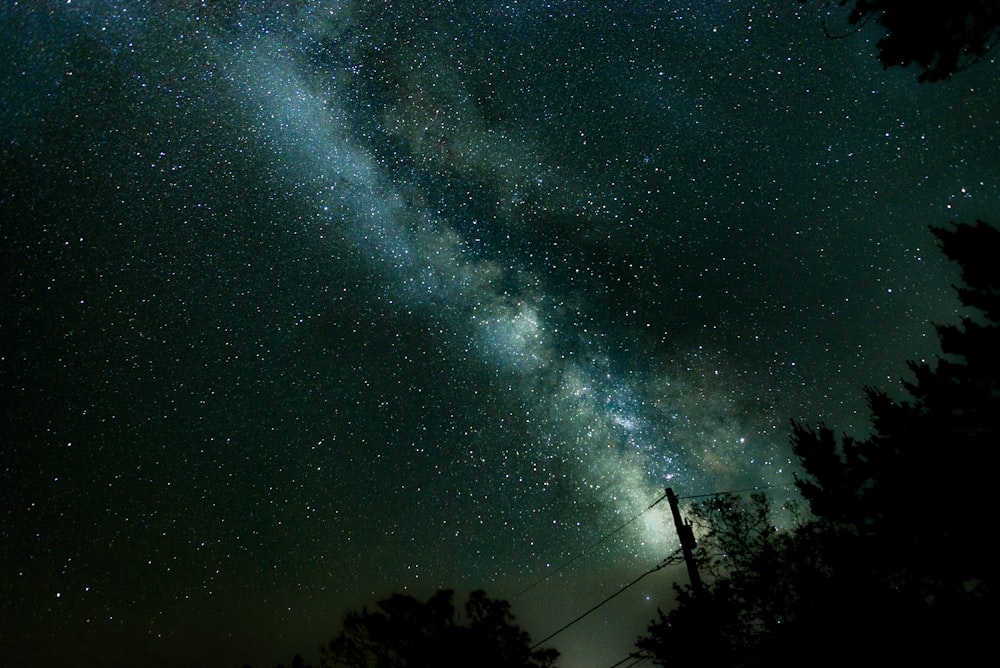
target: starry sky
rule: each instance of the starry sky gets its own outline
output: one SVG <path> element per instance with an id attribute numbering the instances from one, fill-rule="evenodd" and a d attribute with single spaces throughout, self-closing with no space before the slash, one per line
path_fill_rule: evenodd
<path id="1" fill-rule="evenodd" d="M 669 485 L 681 497 L 768 486 L 781 498 L 797 469 L 788 441 L 792 418 L 861 434 L 868 427 L 862 386 L 897 390 L 908 359 L 926 359 L 937 350 L 931 322 L 956 321 L 955 271 L 936 248 L 927 225 L 1000 219 L 1000 79 L 996 62 L 984 61 L 940 84 L 918 84 L 914 70 L 883 69 L 875 58 L 875 25 L 842 40 L 823 36 L 845 26 L 843 11 L 795 2 L 358 1 L 4 0 L 0 20 L 0 527 L 0 654 L 37 665 L 272 666 L 334 637 L 341 614 L 399 591 L 423 598 L 441 586 L 507 598 L 520 623 L 539 640 L 667 557 L 678 546 L 665 502 L 649 509 Z M 568 668 L 602 668 L 625 657 L 685 570 L 668 566 L 551 641 Z"/>

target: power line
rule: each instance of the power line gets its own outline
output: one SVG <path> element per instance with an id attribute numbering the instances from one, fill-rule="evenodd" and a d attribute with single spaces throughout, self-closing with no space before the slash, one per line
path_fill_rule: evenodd
<path id="1" fill-rule="evenodd" d="M 598 539 L 592 544 L 571 558 L 528 585 L 513 595 L 509 600 L 514 601 L 537 586 L 548 580 L 592 551 L 604 542 L 630 525 L 651 509 L 668 497 L 665 492 L 645 509 Z M 718 496 L 729 493 L 751 492 L 760 490 L 794 486 L 795 482 L 770 485 L 765 485 L 749 488 L 695 495 L 678 496 L 677 499 L 694 499 Z"/>
<path id="2" fill-rule="evenodd" d="M 763 490 L 794 486 L 797 483 L 793 482 L 784 483 L 769 485 L 763 485 L 750 488 L 723 491 L 694 495 L 677 496 L 678 499 L 693 499 L 720 496 L 726 494 L 734 494 L 759 491 Z"/>
<path id="3" fill-rule="evenodd" d="M 530 649 L 534 650 L 594 612 L 646 577 L 667 566 L 682 561 L 677 557 L 682 551 L 682 547 L 678 547 L 675 551 L 656 566 L 642 574 L 600 602 L 555 631 L 533 645 Z M 527 586 L 514 596 L 513 600 L 550 578 L 560 571 L 590 552 L 599 545 L 638 519 L 670 495 L 669 489 L 645 509 L 600 538 L 590 546 L 543 577 Z M 693 499 L 720 496 L 724 494 L 731 494 L 794 486 L 795 482 L 766 485 L 749 488 L 696 495 L 689 495 L 675 498 L 682 499 Z M 617 668 L 631 659 L 636 659 L 623 668 L 631 668 L 651 659 L 649 655 L 631 654 L 609 668 Z"/>
<path id="4" fill-rule="evenodd" d="M 652 658 L 650 655 L 636 654 L 629 654 L 628 656 L 609 667 L 610 668 L 617 668 L 626 662 L 634 659 L 635 660 L 631 663 L 626 664 L 623 668 L 631 668 L 645 662 Z"/>
<path id="5" fill-rule="evenodd" d="M 515 594 L 510 600 L 515 600 L 535 587 L 551 578 L 559 572 L 592 551 L 601 544 L 630 525 L 666 498 L 667 494 L 663 494 L 645 509 L 600 538 L 588 547 L 537 580 L 533 582 Z"/>
<path id="6" fill-rule="evenodd" d="M 616 592 L 607 597 L 597 604 L 546 637 L 534 644 L 531 648 L 533 650 L 583 619 L 613 599 L 621 594 L 644 578 L 653 573 L 658 571 L 667 566 L 677 562 L 676 556 L 682 551 L 679 548 L 666 558 L 656 566 L 636 578 L 622 587 Z"/>

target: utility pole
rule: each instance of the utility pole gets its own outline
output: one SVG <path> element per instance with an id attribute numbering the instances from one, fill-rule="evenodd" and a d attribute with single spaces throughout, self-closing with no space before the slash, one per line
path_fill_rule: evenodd
<path id="1" fill-rule="evenodd" d="M 691 524 L 683 521 L 680 514 L 677 498 L 671 488 L 666 488 L 666 494 L 671 510 L 677 533 L 679 537 L 682 552 L 686 565 L 691 585 L 696 596 L 702 593 L 703 585 L 694 558 L 693 551 L 696 545 Z"/>

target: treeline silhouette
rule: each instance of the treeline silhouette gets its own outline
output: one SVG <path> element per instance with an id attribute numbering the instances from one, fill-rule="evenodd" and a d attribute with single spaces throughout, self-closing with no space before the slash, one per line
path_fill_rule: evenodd
<path id="1" fill-rule="evenodd" d="M 957 72 L 982 59 L 1000 42 L 1000 3 L 995 0 L 951 0 L 947 2 L 916 2 L 912 0 L 835 0 L 838 5 L 846 8 L 846 20 L 850 28 L 839 34 L 825 27 L 829 37 L 845 37 L 871 21 L 878 25 L 884 35 L 877 41 L 878 58 L 885 68 L 896 66 L 916 66 L 919 82 L 933 82 L 947 79 Z M 816 0 L 798 0 L 815 4 Z M 832 0 L 824 0 L 827 5 Z"/>
<path id="2" fill-rule="evenodd" d="M 482 589 L 471 592 L 464 605 L 464 614 L 459 615 L 453 602 L 453 590 L 439 590 L 424 603 L 409 595 L 397 594 L 378 602 L 376 610 L 349 611 L 345 615 L 340 633 L 328 644 L 320 648 L 320 665 L 324 668 L 336 666 L 352 668 L 467 668 L 474 666 L 484 668 L 550 668 L 558 656 L 556 649 L 532 649 L 531 637 L 516 624 L 507 601 L 489 598 Z M 295 655 L 290 668 L 308 668 L 301 656 Z"/>
<path id="3" fill-rule="evenodd" d="M 708 581 L 701 592 L 677 586 L 678 606 L 654 620 L 636 646 L 660 665 L 778 667 L 811 664 L 962 665 L 993 655 L 992 629 L 997 618 L 993 592 L 994 454 L 1000 445 L 995 424 L 1000 415 L 1000 231 L 980 221 L 932 230 L 945 254 L 961 266 L 960 302 L 972 312 L 957 325 L 936 325 L 942 354 L 935 362 L 909 362 L 912 379 L 904 382 L 907 398 L 897 401 L 878 389 L 865 388 L 871 413 L 871 435 L 865 438 L 837 437 L 830 427 L 792 424 L 792 446 L 806 473 L 796 483 L 807 503 L 793 529 L 778 531 L 773 523 L 771 501 L 762 493 L 746 499 L 724 494 L 690 508 L 703 533 L 697 556 Z"/>

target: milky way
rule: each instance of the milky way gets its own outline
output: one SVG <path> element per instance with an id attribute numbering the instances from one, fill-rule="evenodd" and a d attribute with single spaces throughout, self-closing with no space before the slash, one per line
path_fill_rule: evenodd
<path id="1" fill-rule="evenodd" d="M 437 587 L 474 588 L 509 598 L 533 635 L 540 638 L 670 554 L 678 544 L 662 503 L 647 511 L 669 485 L 682 497 L 767 486 L 784 499 L 796 468 L 787 440 L 792 418 L 864 430 L 863 385 L 896 388 L 906 360 L 933 354 L 933 321 L 953 319 L 952 272 L 935 248 L 926 225 L 997 216 L 1000 132 L 995 63 L 985 62 L 941 86 L 917 85 L 911 72 L 879 69 L 870 28 L 849 40 L 826 40 L 817 7 L 716 3 L 513 3 L 177 2 L 14 3 L 3 10 L 3 137 L 4 391 L 3 500 L 4 650 L 45 663 L 75 655 L 93 664 L 128 665 L 137 655 L 152 665 L 268 665 L 329 639 L 342 612 L 398 590 L 425 595 Z M 572 666 L 605 666 L 623 657 L 684 572 L 671 569 L 553 642 Z"/>
<path id="2" fill-rule="evenodd" d="M 570 484 L 603 493 L 615 508 L 640 508 L 643 501 L 656 497 L 656 489 L 678 472 L 665 431 L 656 428 L 671 421 L 649 409 L 608 361 L 599 339 L 600 332 L 589 332 L 567 321 L 567 305 L 545 294 L 544 281 L 510 259 L 506 265 L 477 257 L 472 245 L 448 224 L 424 208 L 409 206 L 373 157 L 342 136 L 344 117 L 329 108 L 329 97 L 313 92 L 292 72 L 265 58 L 251 59 L 245 85 L 252 97 L 243 106 L 259 109 L 270 140 L 286 151 L 285 171 L 307 182 L 324 184 L 317 198 L 317 218 L 304 224 L 346 238 L 371 264 L 375 279 L 385 285 L 382 297 L 390 307 L 418 313 L 417 318 L 436 318 L 460 343 L 465 363 L 485 365 L 488 372 L 508 384 L 503 390 L 517 396 L 525 416 L 533 416 L 525 451 L 534 459 L 556 459 L 569 463 Z M 263 51 L 270 53 L 285 51 L 280 45 L 267 43 Z M 349 214 L 330 220 L 331 209 Z M 564 343 L 567 337 L 574 340 L 572 353 Z M 655 532 L 663 537 L 662 523 Z"/>

